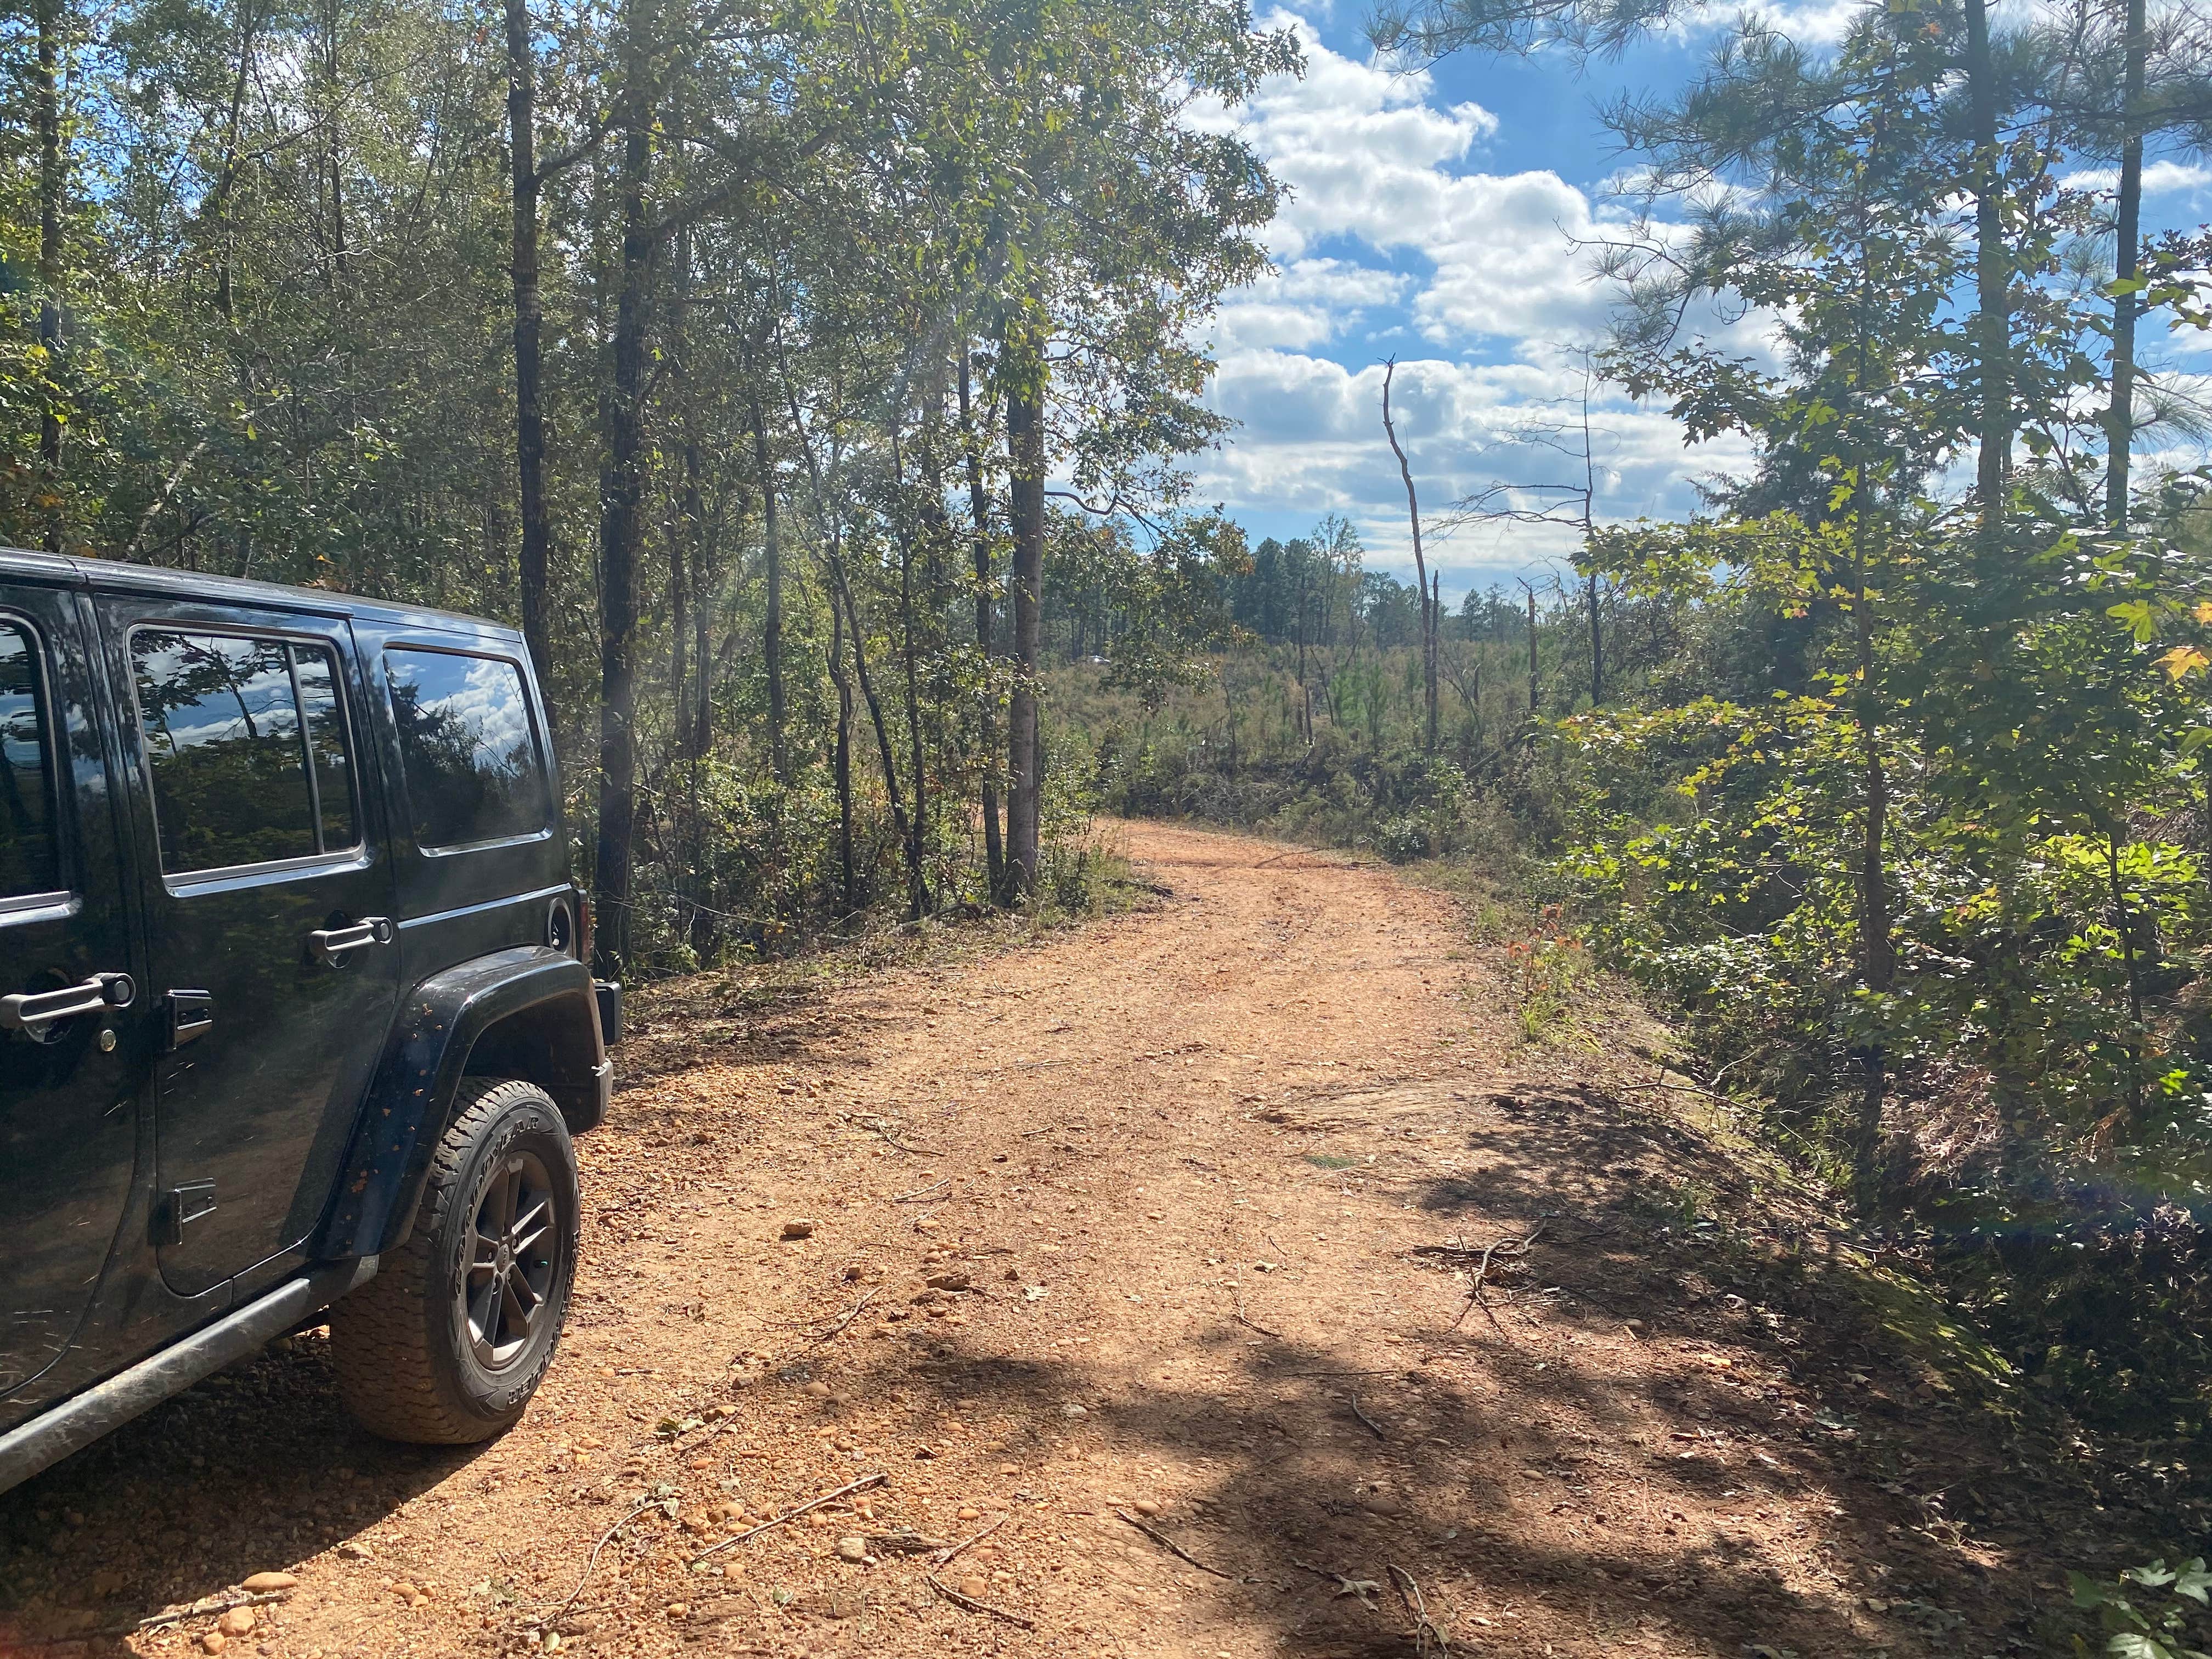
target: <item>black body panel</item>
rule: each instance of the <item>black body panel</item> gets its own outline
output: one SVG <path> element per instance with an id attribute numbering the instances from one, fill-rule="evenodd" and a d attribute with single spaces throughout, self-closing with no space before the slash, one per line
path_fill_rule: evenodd
<path id="1" fill-rule="evenodd" d="M 404 1242 L 463 1074 L 520 1077 L 548 1090 L 574 1132 L 593 1127 L 606 1113 L 611 1076 L 583 945 L 543 700 L 517 629 L 428 609 L 170 570 L 0 550 L 0 1490 L 276 1333 L 271 1318 L 312 1312 L 374 1271 L 374 1258 Z M 129 997 L 52 1019 L 38 995 L 128 979 Z M 39 696 L 25 690 L 21 636 L 36 638 Z M 33 727 L 46 731 L 51 763 L 33 759 Z"/>

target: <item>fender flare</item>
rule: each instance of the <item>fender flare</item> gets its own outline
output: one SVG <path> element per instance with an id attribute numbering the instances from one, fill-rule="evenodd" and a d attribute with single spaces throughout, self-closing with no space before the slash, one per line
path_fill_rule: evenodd
<path id="1" fill-rule="evenodd" d="M 592 981 L 586 966 L 549 947 L 511 947 L 448 969 L 420 983 L 403 1001 L 386 1054 L 361 1110 L 331 1206 L 311 1251 L 312 1259 L 330 1260 L 387 1254 L 411 1232 L 435 1150 L 448 1126 L 466 1063 L 479 1038 L 499 1021 L 554 1001 L 574 999 L 591 1033 L 592 1085 L 603 1089 L 609 1073 L 599 1030 Z"/>

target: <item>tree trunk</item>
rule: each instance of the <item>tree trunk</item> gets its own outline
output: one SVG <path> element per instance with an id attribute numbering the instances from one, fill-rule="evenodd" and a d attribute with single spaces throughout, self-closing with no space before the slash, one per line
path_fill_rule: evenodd
<path id="1" fill-rule="evenodd" d="M 234 307 L 233 245 L 228 215 L 228 201 L 240 170 L 243 109 L 250 82 L 253 49 L 261 15 L 252 0 L 245 0 L 240 9 L 238 58 L 227 118 L 223 161 L 208 204 L 207 214 L 219 246 L 215 307 L 227 325 L 232 320 Z"/>
<path id="2" fill-rule="evenodd" d="M 339 37 L 342 21 L 338 0 L 328 0 L 325 17 L 325 30 L 324 69 L 327 104 L 322 121 L 325 134 L 324 162 L 328 176 L 331 212 L 331 257 L 325 276 L 328 288 L 334 295 L 344 278 L 348 252 L 343 177 L 342 135 L 340 119 Z M 334 303 L 332 321 L 336 324 L 339 307 Z"/>
<path id="3" fill-rule="evenodd" d="M 670 691 L 678 757 L 689 757 L 694 751 L 690 725 L 692 709 L 687 687 L 691 628 L 689 574 L 703 532 L 702 463 L 690 362 L 689 309 L 692 274 L 692 232 L 688 223 L 677 231 L 673 301 L 667 368 L 670 398 L 683 430 L 678 511 L 669 542 Z"/>
<path id="4" fill-rule="evenodd" d="M 783 669 L 783 617 L 782 580 L 776 483 L 763 408 L 757 393 L 750 399 L 756 468 L 762 493 L 765 599 L 763 652 L 768 696 L 769 740 L 772 770 L 780 783 L 789 782 L 789 768 L 785 734 L 786 698 Z"/>
<path id="5" fill-rule="evenodd" d="M 994 618 L 991 594 L 993 564 L 989 538 L 990 501 L 982 464 L 981 439 L 974 424 L 970 402 L 970 364 L 967 343 L 963 338 L 959 358 L 957 385 L 969 486 L 972 532 L 972 556 L 975 589 L 975 611 L 976 649 L 986 662 L 994 655 Z M 995 896 L 1001 892 L 1006 878 L 998 792 L 991 774 L 987 769 L 981 790 L 989 891 Z M 995 738 L 988 693 L 981 714 L 983 752 L 989 755 Z"/>
<path id="6" fill-rule="evenodd" d="M 839 805 L 842 917 L 849 919 L 857 908 L 851 761 L 851 731 L 854 711 L 852 690 L 844 665 L 844 611 L 833 593 L 831 606 L 834 633 L 827 666 L 837 696 L 837 716 L 833 748 L 833 772 Z"/>
<path id="7" fill-rule="evenodd" d="M 1603 699 L 1604 672 L 1599 578 L 1594 572 L 1588 582 L 1588 604 L 1590 657 L 1592 677 L 1592 703 L 1594 708 Z"/>
<path id="8" fill-rule="evenodd" d="M 39 448 L 43 491 L 52 504 L 46 509 L 46 550 L 58 554 L 63 549 L 62 476 L 62 392 L 58 372 L 64 347 L 61 298 L 63 254 L 62 205 L 65 182 L 62 149 L 59 92 L 61 38 L 61 0 L 38 0 L 33 90 L 40 157 L 39 338 L 45 355 Z"/>
<path id="9" fill-rule="evenodd" d="M 2130 1021 L 2128 1039 L 2130 1122 L 2136 1127 L 2142 1126 L 2145 1104 L 2142 1062 L 2144 1030 L 2141 968 L 2134 939 L 2135 918 L 2132 907 L 2129 904 L 2117 862 L 2118 830 L 2108 828 L 2104 838 L 2111 900 L 2114 915 L 2114 926 L 2121 942 L 2126 981 Z"/>
<path id="10" fill-rule="evenodd" d="M 1875 696 L 1874 639 L 1863 547 L 1857 561 L 1854 612 L 1856 623 L 1859 672 L 1856 714 L 1863 762 L 1863 822 L 1858 878 L 1860 979 L 1868 992 L 1886 996 L 1893 986 L 1895 957 L 1886 873 L 1887 778 L 1880 747 Z M 1880 1201 L 1880 1132 L 1886 1085 L 1885 1046 L 1877 1039 L 1860 1049 L 1861 1101 L 1853 1139 L 1853 1180 L 1861 1211 L 1872 1214 Z"/>
<path id="11" fill-rule="evenodd" d="M 1417 494 L 1409 464 L 1395 434 L 1390 402 L 1395 368 L 1395 359 L 1387 363 L 1383 395 L 1382 418 L 1387 438 L 1399 465 L 1408 505 L 1413 550 L 1416 565 L 1423 670 L 1425 748 L 1432 754 L 1438 744 L 1439 706 L 1437 680 L 1438 669 L 1434 605 L 1425 566 Z"/>
<path id="12" fill-rule="evenodd" d="M 830 555 L 834 587 L 833 603 L 842 603 L 850 631 L 855 674 L 876 740 L 890 811 L 907 866 L 909 920 L 919 921 L 928 910 L 930 901 L 920 845 L 915 832 L 915 820 L 909 816 L 895 760 L 894 748 L 885 717 L 868 668 L 862 629 L 839 550 L 833 545 Z"/>
<path id="13" fill-rule="evenodd" d="M 1006 883 L 1000 902 L 1010 904 L 1030 898 L 1036 890 L 1041 854 L 1041 768 L 1038 686 L 1041 605 L 1044 530 L 1045 450 L 1043 424 L 1045 364 L 1040 346 L 1030 334 L 1009 328 L 1005 343 L 1012 554 L 1009 586 L 1013 622 L 1011 654 L 1015 671 L 1009 709 L 1009 787 Z"/>
<path id="14" fill-rule="evenodd" d="M 526 0 L 506 0 L 512 215 L 511 283 L 513 291 L 518 499 L 520 538 L 517 569 L 521 624 L 528 651 L 549 695 L 553 665 L 547 611 L 550 530 L 543 481 L 545 441 L 542 399 L 538 194 L 534 126 L 536 91 L 534 48 Z"/>
<path id="15" fill-rule="evenodd" d="M 688 757 L 695 763 L 704 760 L 711 751 L 713 737 L 713 691 L 714 675 L 713 641 L 716 553 L 725 520 L 724 507 L 726 497 L 719 495 L 711 530 L 699 535 L 694 544 L 690 588 L 694 624 L 694 702 Z"/>
<path id="16" fill-rule="evenodd" d="M 2143 138 L 2140 125 L 2148 53 L 2146 0 L 2126 0 L 2123 147 L 2117 200 L 2116 276 L 2123 286 L 2138 276 L 2142 179 Z M 2129 521 L 2136 323 L 2142 308 L 2138 294 L 2124 286 L 2114 300 L 2110 404 L 2106 417 L 2108 450 L 2106 496 L 2107 519 L 2114 530 L 2125 532 Z"/>
<path id="17" fill-rule="evenodd" d="M 927 837 L 927 782 L 920 696 L 915 609 L 912 587 L 914 559 L 909 538 L 901 537 L 900 605 L 902 648 L 905 712 L 907 719 L 913 811 L 908 834 L 909 888 L 915 921 L 934 908 L 927 884 L 925 860 Z M 939 500 L 942 500 L 942 482 L 939 483 Z"/>
<path id="18" fill-rule="evenodd" d="M 598 836 L 594 877 L 598 971 L 617 979 L 626 971 L 633 947 L 631 888 L 635 821 L 635 637 L 637 623 L 636 557 L 643 488 L 644 386 L 653 247 L 645 206 L 652 152 L 650 30 L 653 0 L 630 0 L 625 33 L 622 125 L 624 138 L 618 183 L 623 232 L 611 385 L 605 405 L 607 469 L 601 507 L 600 556 L 602 584 L 600 757 Z"/>
<path id="19" fill-rule="evenodd" d="M 2011 441 L 2008 369 L 2009 299 L 2002 200 L 2002 171 L 1997 141 L 1997 102 L 1985 0 L 1965 0 L 1969 116 L 1974 153 L 1972 190 L 1975 198 L 1977 316 L 1975 328 L 1980 437 L 1977 477 L 1981 511 L 1980 549 L 1985 561 L 1995 561 L 2002 549 Z"/>
<path id="20" fill-rule="evenodd" d="M 1527 607 L 1528 718 L 1532 725 L 1537 717 L 1539 707 L 1539 657 L 1536 605 L 1533 586 L 1523 580 Z"/>

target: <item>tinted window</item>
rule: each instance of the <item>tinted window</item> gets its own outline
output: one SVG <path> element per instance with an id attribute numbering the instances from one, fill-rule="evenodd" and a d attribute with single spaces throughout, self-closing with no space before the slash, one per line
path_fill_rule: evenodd
<path id="1" fill-rule="evenodd" d="M 314 855 L 354 844 L 354 810 L 331 656 L 320 648 L 226 635 L 143 629 L 131 635 L 131 653 L 154 793 L 163 870 L 171 874 Z M 309 731 L 301 732 L 301 701 L 309 710 Z"/>
<path id="2" fill-rule="evenodd" d="M 21 626 L 0 619 L 0 899 L 58 890 L 62 886 L 53 814 L 54 796 L 42 681 L 35 643 Z"/>
<path id="3" fill-rule="evenodd" d="M 386 653 L 394 713 L 416 842 L 424 848 L 453 847 L 530 834 L 548 827 L 547 793 L 521 677 L 513 662 L 462 654 L 394 648 Z"/>
<path id="4" fill-rule="evenodd" d="M 323 652 L 294 647 L 294 660 L 321 822 L 325 848 L 343 848 L 356 844 L 354 796 L 341 702 L 335 682 L 333 659 Z"/>

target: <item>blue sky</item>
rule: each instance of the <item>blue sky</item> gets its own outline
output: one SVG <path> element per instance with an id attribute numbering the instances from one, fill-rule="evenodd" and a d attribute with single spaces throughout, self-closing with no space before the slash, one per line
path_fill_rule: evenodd
<path id="1" fill-rule="evenodd" d="M 1575 74 L 1558 53 L 1524 61 L 1466 54 L 1417 74 L 1395 74 L 1374 64 L 1361 33 L 1360 0 L 1280 9 L 1262 20 L 1300 33 L 1308 65 L 1304 78 L 1272 82 L 1234 118 L 1291 191 L 1267 236 L 1277 274 L 1225 303 L 1214 333 L 1220 368 L 1212 399 L 1240 428 L 1196 468 L 1201 499 L 1221 501 L 1255 536 L 1303 534 L 1325 513 L 1339 512 L 1360 531 L 1370 567 L 1411 576 L 1404 491 L 1380 428 L 1382 359 L 1398 358 L 1393 403 L 1428 516 L 1497 480 L 1523 483 L 1579 472 L 1528 441 L 1530 428 L 1559 418 L 1582 381 L 1572 348 L 1601 332 L 1607 296 L 1572 243 L 1624 216 L 1604 186 L 1620 163 L 1595 111 L 1619 91 L 1677 86 L 1698 67 L 1714 36 L 1709 27 L 1644 42 L 1620 60 Z M 1735 441 L 1686 449 L 1675 423 L 1607 390 L 1599 402 L 1600 512 L 1609 518 L 1681 514 L 1693 505 L 1692 479 L 1742 465 L 1748 453 Z M 1470 588 L 1560 569 L 1574 538 L 1559 526 L 1468 526 L 1429 547 L 1449 602 Z M 2153 226 L 2197 223 L 2212 206 L 2212 171 L 2182 159 L 2152 168 L 2146 216 Z M 1812 0 L 1773 15 L 1802 37 L 1831 39 L 1849 8 L 1838 0 Z"/>

